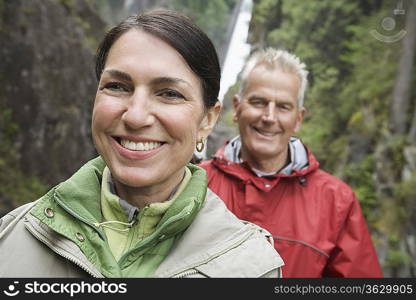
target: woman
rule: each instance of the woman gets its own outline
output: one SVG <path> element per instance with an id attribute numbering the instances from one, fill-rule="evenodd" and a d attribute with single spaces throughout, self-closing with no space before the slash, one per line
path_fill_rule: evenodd
<path id="1" fill-rule="evenodd" d="M 204 142 L 218 118 L 220 106 L 217 100 L 220 77 L 220 70 L 215 49 L 208 37 L 187 18 L 177 13 L 168 11 L 156 11 L 142 15 L 130 17 L 108 32 L 98 50 L 96 72 L 99 82 L 92 115 L 92 129 L 93 141 L 100 156 L 86 164 L 68 180 L 58 185 L 37 201 L 19 208 L 4 217 L 0 226 L 0 276 L 17 277 L 77 277 L 89 275 L 98 277 L 280 277 L 281 259 L 266 238 L 266 232 L 253 224 L 243 223 L 227 210 L 220 199 L 208 189 L 205 171 L 189 163 L 195 148 L 202 152 Z"/>

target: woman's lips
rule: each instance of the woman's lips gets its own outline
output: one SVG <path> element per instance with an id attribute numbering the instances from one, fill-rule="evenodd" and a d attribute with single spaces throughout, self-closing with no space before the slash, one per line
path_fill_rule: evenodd
<path id="1" fill-rule="evenodd" d="M 125 148 L 134 151 L 145 151 L 152 150 L 158 148 L 162 146 L 162 143 L 160 142 L 146 141 L 148 142 L 135 142 L 130 140 L 124 139 L 120 139 L 120 144 Z"/>
<path id="2" fill-rule="evenodd" d="M 127 159 L 140 160 L 146 159 L 151 157 L 157 153 L 164 148 L 163 146 L 167 143 L 156 141 L 144 140 L 139 142 L 128 139 L 122 138 L 113 138 L 113 143 L 116 149 L 121 156 L 127 158 Z"/>

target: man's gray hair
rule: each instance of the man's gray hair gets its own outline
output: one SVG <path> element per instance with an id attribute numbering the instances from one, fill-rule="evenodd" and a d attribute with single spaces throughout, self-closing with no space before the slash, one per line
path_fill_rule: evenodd
<path id="1" fill-rule="evenodd" d="M 308 72 L 306 69 L 306 65 L 296 56 L 284 50 L 271 48 L 266 48 L 268 49 L 259 50 L 253 53 L 248 60 L 243 69 L 241 75 L 241 85 L 239 93 L 241 95 L 243 94 L 246 87 L 246 82 L 251 71 L 257 66 L 261 64 L 277 69 L 292 73 L 295 75 L 297 75 L 300 80 L 300 87 L 298 93 L 298 107 L 302 109 L 304 102 L 304 96 L 308 83 L 308 78 L 307 80 Z"/>

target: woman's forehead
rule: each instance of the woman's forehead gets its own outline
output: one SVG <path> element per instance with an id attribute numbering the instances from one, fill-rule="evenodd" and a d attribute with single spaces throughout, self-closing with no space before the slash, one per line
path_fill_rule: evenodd
<path id="1" fill-rule="evenodd" d="M 105 69 L 120 69 L 131 72 L 157 72 L 159 77 L 165 77 L 178 78 L 186 81 L 193 85 L 197 84 L 200 85 L 200 79 L 192 70 L 186 61 L 177 50 L 161 39 L 153 35 L 142 30 L 132 29 L 121 35 L 111 48 L 108 54 Z"/>

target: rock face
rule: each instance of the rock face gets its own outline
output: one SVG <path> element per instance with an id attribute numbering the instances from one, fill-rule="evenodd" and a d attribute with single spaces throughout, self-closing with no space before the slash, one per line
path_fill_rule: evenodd
<path id="1" fill-rule="evenodd" d="M 107 26 L 84 0 L 54 0 L 34 0 L 28 1 L 20 0 L 6 1 L 0 0 L 0 82 L 0 106 L 11 110 L 13 122 L 17 125 L 17 133 L 13 138 L 13 148 L 9 150 L 16 152 L 21 170 L 25 175 L 38 177 L 48 184 L 53 185 L 67 178 L 86 161 L 93 157 L 95 153 L 90 134 L 91 111 L 97 84 L 94 73 L 94 60 L 95 50 Z"/>
<path id="2" fill-rule="evenodd" d="M 94 62 L 96 49 L 107 29 L 128 15 L 160 7 L 173 8 L 175 1 L 166 0 L 0 0 L 0 217 L 18 205 L 31 201 L 42 195 L 46 190 L 71 176 L 81 165 L 96 155 L 90 132 L 91 115 L 97 84 L 94 72 Z M 221 142 L 217 144 L 210 143 L 210 152 L 214 152 L 223 142 L 225 130 L 221 130 L 217 135 Z"/>

